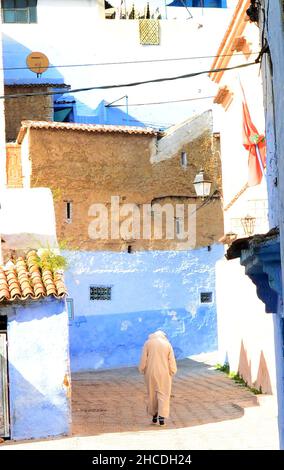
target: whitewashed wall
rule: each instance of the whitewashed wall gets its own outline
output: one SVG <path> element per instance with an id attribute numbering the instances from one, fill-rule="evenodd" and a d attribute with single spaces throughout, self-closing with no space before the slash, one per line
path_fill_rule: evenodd
<path id="1" fill-rule="evenodd" d="M 135 20 L 102 20 L 102 12 L 97 1 L 77 0 L 68 1 L 38 0 L 38 24 L 3 24 L 6 67 L 25 67 L 26 56 L 32 51 L 41 51 L 47 55 L 52 65 L 99 63 L 204 56 L 214 55 L 232 13 L 232 8 L 216 8 L 192 9 L 194 15 L 193 19 L 187 19 L 187 14 L 181 19 L 160 20 L 161 41 L 159 46 L 151 46 L 139 45 L 139 22 Z M 181 75 L 197 71 L 209 69 L 213 59 L 206 58 L 185 61 L 161 62 L 85 67 L 51 69 L 42 75 L 42 80 L 59 77 L 74 88 L 114 84 L 120 84 L 162 77 Z M 113 101 L 128 93 L 129 104 L 183 99 L 213 95 L 213 85 L 207 75 L 192 79 L 187 79 L 113 90 L 93 91 L 75 94 L 83 104 L 78 114 L 86 113 L 85 105 L 94 109 L 102 99 Z M 182 121 L 192 115 L 212 107 L 212 99 L 153 106 L 130 107 L 128 111 L 139 119 L 151 123 L 167 125 Z M 26 70 L 16 71 L 5 72 L 6 79 L 12 80 L 17 78 L 22 80 L 28 78 L 36 80 L 35 74 Z M 170 8 L 177 13 L 184 8 Z M 229 5 L 235 5 L 237 1 L 232 1 Z M 123 99 L 120 104 L 125 104 Z"/>
<path id="2" fill-rule="evenodd" d="M 242 106 L 243 96 L 241 86 L 243 87 L 244 92 L 252 120 L 260 134 L 265 134 L 262 80 L 261 79 L 259 64 L 245 68 L 224 72 L 220 83 L 216 87 L 216 93 L 219 87 L 227 86 L 233 94 L 233 99 L 226 111 L 221 105 L 216 105 L 219 110 L 214 112 L 217 116 L 221 135 L 221 152 L 224 207 L 231 202 L 234 197 L 248 181 L 248 152 L 243 145 L 243 132 L 242 127 L 243 121 Z M 225 233 L 233 231 L 240 236 L 244 235 L 242 226 L 237 230 L 234 220 L 242 218 L 248 214 L 255 216 L 250 201 L 267 201 L 267 191 L 266 178 L 262 179 L 262 184 L 248 188 L 245 192 L 224 214 Z M 259 31 L 256 25 L 252 23 L 248 23 L 243 34 L 249 43 L 252 52 L 260 51 L 259 38 Z M 235 54 L 227 65 L 231 67 L 254 61 L 257 55 L 252 55 L 247 58 L 242 54 Z M 263 215 L 267 220 L 257 224 L 256 231 L 262 233 L 268 230 L 268 214 L 264 208 Z"/>
<path id="3" fill-rule="evenodd" d="M 239 372 L 250 385 L 256 388 L 261 387 L 263 391 L 267 393 L 276 392 L 275 358 L 274 344 L 273 315 L 265 313 L 265 306 L 262 301 L 257 298 L 256 288 L 249 278 L 244 274 L 244 267 L 240 266 L 239 259 L 230 261 L 222 260 L 217 262 L 216 269 L 216 295 L 218 332 L 219 362 L 223 364 L 225 362 L 229 363 L 231 371 Z"/>
<path id="4" fill-rule="evenodd" d="M 240 260 L 229 261 L 225 260 L 217 262 L 216 279 L 216 288 L 219 354 L 221 364 L 225 361 L 229 363 L 231 371 L 239 372 L 250 385 L 262 389 L 267 392 L 275 392 L 275 366 L 273 316 L 265 313 L 265 305 L 258 298 L 254 284 L 245 274 L 244 268 L 240 264 Z M 217 105 L 218 109 L 214 114 L 218 116 L 220 127 L 223 194 L 225 208 L 248 181 L 248 152 L 243 145 L 243 118 L 242 109 L 243 95 L 241 87 L 242 85 L 252 120 L 260 134 L 264 134 L 265 130 L 262 83 L 259 64 L 241 69 L 237 69 L 224 73 L 220 82 L 216 87 L 216 94 L 219 87 L 227 86 L 233 94 L 233 100 L 226 110 L 221 105 Z M 267 185 L 264 177 L 261 184 L 247 189 L 228 210 L 224 211 L 224 227 L 225 233 L 233 231 L 240 237 L 245 236 L 240 219 L 244 217 L 249 213 L 253 216 L 260 215 L 252 212 L 252 201 L 262 201 L 266 206 L 267 198 Z M 259 28 L 254 24 L 248 22 L 243 34 L 250 45 L 252 53 L 260 51 L 259 38 Z M 227 65 L 231 67 L 255 60 L 256 54 L 247 58 L 242 54 L 235 54 Z M 265 233 L 269 228 L 267 211 L 263 209 L 264 220 L 256 225 L 256 232 Z"/>

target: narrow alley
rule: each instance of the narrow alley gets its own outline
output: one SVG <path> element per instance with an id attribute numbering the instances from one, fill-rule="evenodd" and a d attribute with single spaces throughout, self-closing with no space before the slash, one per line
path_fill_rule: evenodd
<path id="1" fill-rule="evenodd" d="M 145 412 L 145 389 L 143 379 L 135 368 L 125 368 L 86 373 L 77 373 L 73 375 L 72 389 L 73 401 L 73 436 L 59 439 L 26 442 L 16 444 L 12 442 L 2 445 L 0 449 L 130 449 L 201 449 L 266 449 L 278 449 L 277 413 L 275 396 L 267 395 L 255 395 L 229 378 L 223 373 L 215 370 L 212 360 L 200 361 L 205 358 L 200 356 L 194 359 L 185 359 L 178 362 L 178 372 L 174 380 L 171 405 L 171 416 L 165 429 L 159 426 L 150 424 L 150 419 Z"/>
<path id="2" fill-rule="evenodd" d="M 284 450 L 284 92 L 284 0 L 272 0 L 53 0 L 2 0 L 0 20 L 0 450 L 89 450 L 93 453 L 102 450 L 228 450 L 246 450 Z M 158 421 L 146 414 L 147 391 L 149 399 L 148 408 Z"/>

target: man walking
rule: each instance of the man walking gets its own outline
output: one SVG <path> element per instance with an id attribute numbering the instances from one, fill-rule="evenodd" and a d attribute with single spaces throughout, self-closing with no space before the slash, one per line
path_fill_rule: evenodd
<path id="1" fill-rule="evenodd" d="M 172 376 L 176 373 L 177 369 L 176 362 L 173 349 L 164 332 L 158 329 L 155 333 L 149 335 L 148 339 L 144 345 L 139 367 L 139 371 L 144 374 L 147 388 L 147 410 L 148 414 L 152 415 L 152 423 L 156 424 L 159 420 L 159 425 L 165 425 L 165 418 L 169 417 L 170 399 L 172 380 Z"/>

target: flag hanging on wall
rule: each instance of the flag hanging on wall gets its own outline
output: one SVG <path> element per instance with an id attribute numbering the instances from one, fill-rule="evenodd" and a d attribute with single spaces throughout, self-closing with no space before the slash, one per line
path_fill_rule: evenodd
<path id="1" fill-rule="evenodd" d="M 249 152 L 248 159 L 248 186 L 254 186 L 260 184 L 262 180 L 264 174 L 264 170 L 266 166 L 266 149 L 265 136 L 259 134 L 251 119 L 249 111 L 245 98 L 244 99 L 242 104 L 243 114 L 243 144 L 245 148 Z"/>

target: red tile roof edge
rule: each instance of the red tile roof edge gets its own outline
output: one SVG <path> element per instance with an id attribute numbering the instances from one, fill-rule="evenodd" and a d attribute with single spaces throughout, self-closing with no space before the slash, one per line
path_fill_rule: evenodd
<path id="1" fill-rule="evenodd" d="M 144 135 L 148 135 L 155 136 L 163 134 L 159 131 L 155 129 L 147 127 L 125 126 L 108 125 L 90 124 L 69 123 L 65 123 L 50 121 L 34 121 L 26 120 L 28 121 L 23 121 L 17 138 L 17 143 L 21 143 L 25 134 L 28 129 L 37 129 L 60 130 L 64 130 L 83 131 L 99 133 L 118 133 L 125 134 Z"/>
<path id="2" fill-rule="evenodd" d="M 67 290 L 64 283 L 63 273 L 59 272 L 53 273 L 50 270 L 46 269 L 41 270 L 38 265 L 38 254 L 33 250 L 26 255 L 26 258 L 18 257 L 16 261 L 8 263 L 5 267 L 0 266 L 0 303 L 8 303 L 16 301 L 37 300 L 50 296 L 60 299 L 64 298 L 67 294 Z"/>

